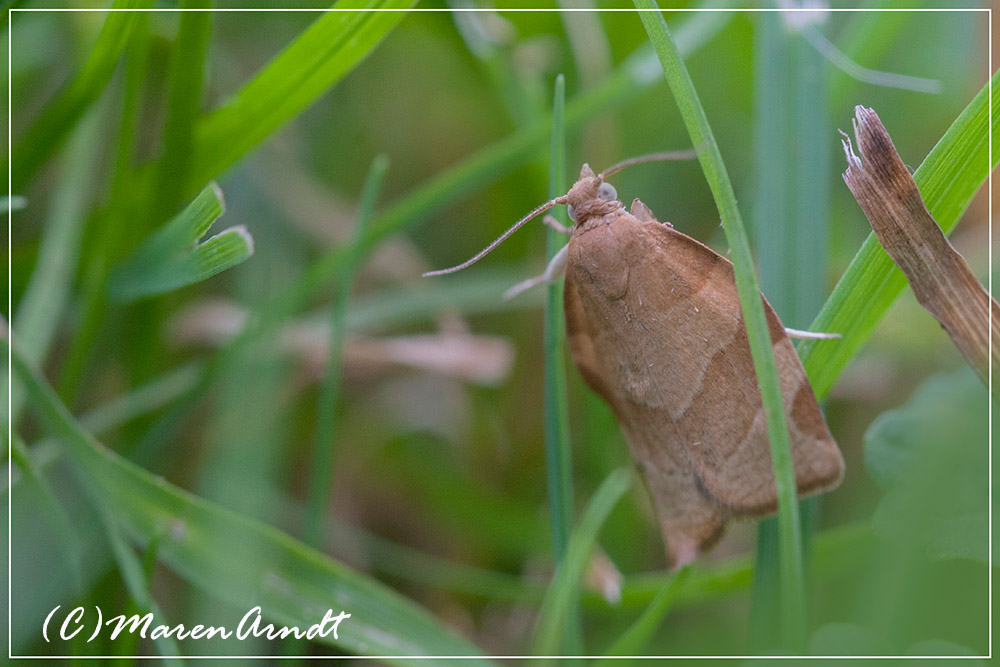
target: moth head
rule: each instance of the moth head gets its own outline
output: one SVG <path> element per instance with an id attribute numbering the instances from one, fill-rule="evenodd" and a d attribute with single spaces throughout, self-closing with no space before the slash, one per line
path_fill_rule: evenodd
<path id="1" fill-rule="evenodd" d="M 617 193 L 614 187 L 603 179 L 602 175 L 595 174 L 588 164 L 584 164 L 581 170 L 580 177 L 564 198 L 568 208 L 569 217 L 577 224 L 594 215 L 604 215 L 622 207 L 621 203 L 617 201 Z"/>

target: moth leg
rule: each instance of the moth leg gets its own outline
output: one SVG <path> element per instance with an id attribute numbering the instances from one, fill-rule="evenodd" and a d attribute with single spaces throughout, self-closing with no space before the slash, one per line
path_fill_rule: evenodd
<path id="1" fill-rule="evenodd" d="M 509 300 L 529 289 L 541 283 L 551 284 L 555 283 L 565 272 L 568 256 L 568 252 L 569 244 L 566 244 L 556 253 L 550 261 L 544 273 L 521 282 L 508 289 L 503 295 L 504 300 Z"/>
<path id="2" fill-rule="evenodd" d="M 838 333 L 832 333 L 814 332 L 806 331 L 785 327 L 786 334 L 791 338 L 805 339 L 822 340 L 838 339 L 842 338 L 842 335 Z"/>
<path id="3" fill-rule="evenodd" d="M 562 225 L 554 216 L 548 214 L 543 217 L 543 223 L 547 226 L 556 231 L 568 235 L 572 233 L 573 227 L 571 226 Z"/>

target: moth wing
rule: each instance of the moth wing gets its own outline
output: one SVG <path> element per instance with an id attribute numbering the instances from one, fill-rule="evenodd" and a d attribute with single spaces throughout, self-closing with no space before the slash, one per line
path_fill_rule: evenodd
<path id="1" fill-rule="evenodd" d="M 766 422 L 730 261 L 696 240 L 666 226 L 645 224 L 646 231 L 659 239 L 657 263 L 671 267 L 660 272 L 665 278 L 680 279 L 693 289 L 687 319 L 670 342 L 680 351 L 693 351 L 686 365 L 697 381 L 698 393 L 683 401 L 683 412 L 676 403 L 670 407 L 696 475 L 706 491 L 735 514 L 758 515 L 775 511 L 776 493 Z M 844 462 L 824 419 L 794 347 L 769 303 L 762 297 L 774 352 L 788 426 L 798 493 L 802 495 L 825 490 L 838 484 L 843 474 Z M 649 294 L 661 281 L 647 279 L 649 290 L 637 290 L 631 301 L 655 301 Z"/>
<path id="2" fill-rule="evenodd" d="M 760 396 L 730 262 L 697 241 L 661 223 L 640 220 L 624 212 L 614 220 L 576 228 L 570 242 L 565 291 L 567 330 L 572 355 L 584 378 L 613 407 L 652 496 L 672 565 L 687 562 L 716 541 L 728 516 L 765 514 L 777 506 L 768 440 Z M 798 358 L 772 308 L 765 306 L 786 409 L 791 415 L 791 446 L 799 492 L 804 494 L 837 484 L 844 464 L 824 421 Z"/>
<path id="3" fill-rule="evenodd" d="M 637 198 L 632 201 L 629 211 L 631 215 L 640 221 L 657 221 L 655 214 L 642 202 Z"/>
<path id="4" fill-rule="evenodd" d="M 614 411 L 622 427 L 631 452 L 651 496 L 664 538 L 671 567 L 679 567 L 692 561 L 721 536 L 726 517 L 725 509 L 702 491 L 681 442 L 671 440 L 673 431 L 668 415 L 659 411 L 651 413 L 643 406 L 634 404 L 613 380 L 615 356 L 608 353 L 609 340 L 607 328 L 600 325 L 602 314 L 594 299 L 602 300 L 589 284 L 577 285 L 574 270 L 568 270 L 563 294 L 568 342 L 575 362 L 587 384 L 607 401 Z"/>

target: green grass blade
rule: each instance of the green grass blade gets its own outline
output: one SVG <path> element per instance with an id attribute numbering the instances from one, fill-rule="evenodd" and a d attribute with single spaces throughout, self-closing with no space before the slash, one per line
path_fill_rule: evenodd
<path id="1" fill-rule="evenodd" d="M 243 226 L 230 227 L 198 245 L 194 244 L 224 212 L 224 203 L 221 191 L 214 182 L 206 186 L 187 208 L 168 222 L 144 242 L 132 257 L 113 273 L 109 289 L 110 297 L 120 303 L 163 293 L 207 279 L 248 259 L 253 253 L 253 239 Z"/>
<path id="2" fill-rule="evenodd" d="M 815 331 L 835 332 L 843 334 L 842 340 L 826 344 L 802 340 L 799 349 L 808 376 L 818 398 L 825 397 L 841 373 L 873 332 L 891 305 L 907 284 L 905 277 L 888 256 L 872 232 L 863 244 L 810 328 Z M 987 137 L 991 126 L 995 137 L 1000 135 L 1000 100 L 993 91 L 993 116 L 989 117 L 988 96 L 991 89 L 996 91 L 1000 76 L 998 72 L 980 91 L 949 128 L 913 174 L 927 208 L 946 234 L 951 231 L 1000 157 L 1000 151 L 994 149 L 990 165 Z"/>
<path id="3" fill-rule="evenodd" d="M 758 13 L 754 18 L 754 161 L 756 179 L 752 227 L 762 289 L 781 319 L 788 318 L 793 308 L 793 299 L 785 281 L 794 231 L 787 235 L 788 223 L 792 221 L 791 204 L 794 180 L 788 133 L 794 106 L 789 103 L 792 85 L 789 47 L 794 34 L 784 27 L 782 14 Z M 755 652 L 766 651 L 777 643 L 780 620 L 780 598 L 777 518 L 764 518 L 758 523 L 755 561 L 749 619 L 749 648 Z"/>
<path id="4" fill-rule="evenodd" d="M 551 656 L 559 653 L 560 639 L 573 601 L 579 594 L 579 583 L 602 525 L 617 502 L 631 487 L 633 479 L 630 469 L 624 468 L 613 471 L 600 485 L 585 509 L 569 542 L 566 556 L 559 565 L 542 605 L 533 648 L 535 655 Z"/>
<path id="5" fill-rule="evenodd" d="M 668 578 L 662 587 L 641 615 L 605 652 L 605 656 L 627 656 L 640 654 L 662 623 L 664 618 L 672 607 L 682 586 L 690 573 L 690 567 L 686 566 Z"/>
<path id="6" fill-rule="evenodd" d="M 64 161 L 60 168 L 60 177 L 63 185 L 55 195 L 42 238 L 37 262 L 13 318 L 14 335 L 23 342 L 25 356 L 34 363 L 41 364 L 47 357 L 54 338 L 65 316 L 64 311 L 70 298 L 71 288 L 80 254 L 81 241 L 94 185 L 94 164 L 100 146 L 98 114 L 88 116 L 78 128 L 67 147 Z M 24 395 L 15 388 L 11 400 L 10 422 L 16 425 Z"/>
<path id="7" fill-rule="evenodd" d="M 547 286 L 546 295 L 544 331 L 544 435 L 550 520 L 555 563 L 560 563 L 565 557 L 573 521 L 572 458 L 570 443 L 567 382 L 565 361 L 565 324 L 562 302 L 562 280 Z M 554 198 L 566 193 L 565 79 L 561 73 L 556 77 L 552 117 L 552 134 L 550 154 L 549 197 Z M 571 655 L 579 654 L 582 647 L 582 638 L 579 627 L 579 612 L 575 601 L 568 613 L 570 620 L 566 636 L 565 651 Z M 566 236 L 553 229 L 547 229 L 547 256 L 550 260 L 567 242 Z M 562 207 L 559 208 L 560 222 L 564 223 Z"/>
<path id="8" fill-rule="evenodd" d="M 372 163 L 363 188 L 354 234 L 349 244 L 350 260 L 343 265 L 338 275 L 330 322 L 331 326 L 326 367 L 318 401 L 309 497 L 304 533 L 306 544 L 321 549 L 325 539 L 325 516 L 328 510 L 337 448 L 337 413 L 343 364 L 343 351 L 347 308 L 356 272 L 364 256 L 359 251 L 360 240 L 372 215 L 389 162 L 387 156 L 379 155 Z"/>
<path id="9" fill-rule="evenodd" d="M 805 601 L 797 492 L 790 450 L 790 442 L 771 341 L 750 248 L 726 169 L 690 77 L 654 0 L 634 0 L 641 18 L 656 52 L 694 145 L 699 148 L 699 159 L 721 215 L 731 253 L 736 283 L 766 416 L 777 491 L 782 602 L 782 623 L 785 643 L 790 648 L 800 647 L 805 641 Z"/>
<path id="10" fill-rule="evenodd" d="M 149 589 L 149 576 L 144 570 L 143 563 L 132 550 L 110 511 L 105 505 L 98 501 L 97 513 L 100 519 L 117 565 L 130 596 L 130 600 L 126 607 L 126 615 L 152 613 L 158 624 L 169 625 L 166 615 L 155 601 Z M 153 641 L 160 656 L 167 658 L 164 663 L 175 665 L 184 664 L 175 657 L 183 655 L 177 642 L 172 636 L 157 637 Z M 139 637 L 129 633 L 122 644 L 116 643 L 115 647 L 123 651 L 118 655 L 135 655 Z M 156 544 L 154 540 L 149 551 L 154 553 Z"/>
<path id="11" fill-rule="evenodd" d="M 340 0 L 335 9 L 394 9 L 400 11 L 334 11 L 323 14 L 222 106 L 209 114 L 197 127 L 188 186 L 192 188 L 217 176 L 283 124 L 305 109 L 363 60 L 406 14 L 406 10 L 416 4 L 416 0 Z"/>
<path id="12" fill-rule="evenodd" d="M 564 556 L 573 522 L 572 468 L 567 403 L 567 383 L 565 369 L 565 325 L 562 304 L 562 281 L 547 286 L 544 335 L 545 365 L 544 407 L 545 411 L 545 443 L 554 556 L 557 562 Z M 556 79 L 554 94 L 549 196 L 553 198 L 566 193 L 565 174 L 566 167 L 564 114 L 565 92 L 565 78 L 560 74 Z M 555 230 L 549 228 L 547 236 L 547 258 L 551 259 L 566 244 L 566 237 Z"/>
<path id="13" fill-rule="evenodd" d="M 142 234 L 129 227 L 134 217 L 129 208 L 134 208 L 134 203 L 128 195 L 134 187 L 136 149 L 142 93 L 147 82 L 150 43 L 149 14 L 141 12 L 131 34 L 123 65 L 121 109 L 117 115 L 118 129 L 115 138 L 113 169 L 107 208 L 98 213 L 93 224 L 95 232 L 81 272 L 78 313 L 76 328 L 60 370 L 57 386 L 60 394 L 73 406 L 93 357 L 94 346 L 100 338 L 102 327 L 106 325 L 107 283 L 108 274 L 122 249 L 131 247 L 133 234 Z"/>
<path id="14" fill-rule="evenodd" d="M 11 155 L 14 159 L 11 176 L 15 190 L 20 190 L 34 175 L 38 169 L 59 146 L 108 84 L 128 41 L 132 28 L 140 18 L 138 12 L 110 11 L 93 48 L 79 72 L 75 74 L 56 97 L 46 105 L 16 143 Z M 132 9 L 150 6 L 149 0 L 113 0 L 111 9 Z"/>
<path id="15" fill-rule="evenodd" d="M 162 261 L 164 257 L 172 257 L 189 250 L 205 235 L 215 221 L 225 213 L 224 194 L 215 182 L 210 182 L 184 209 L 147 238 L 137 250 L 128 264 L 145 266 Z"/>
<path id="16" fill-rule="evenodd" d="M 185 11 L 180 14 L 177 37 L 171 50 L 168 78 L 166 114 L 163 127 L 163 153 L 157 164 L 158 171 L 155 197 L 151 199 L 153 214 L 175 211 L 183 204 L 184 188 L 188 180 L 194 142 L 194 130 L 201 113 L 202 89 L 205 67 L 205 59 L 211 35 L 213 14 L 209 12 Z M 201 8 L 211 5 L 205 0 L 182 0 L 181 9 Z"/>
<path id="17" fill-rule="evenodd" d="M 60 502 L 54 490 L 45 477 L 41 466 L 35 462 L 17 432 L 12 432 L 10 458 L 22 475 L 19 479 L 35 487 L 43 501 L 39 514 L 48 518 L 52 529 L 61 542 L 66 557 L 70 564 L 69 569 L 72 577 L 74 593 L 78 596 L 83 596 L 83 551 L 81 537 L 69 514 Z"/>
<path id="18" fill-rule="evenodd" d="M 80 416 L 79 420 L 85 430 L 97 436 L 137 418 L 154 412 L 190 394 L 205 374 L 205 365 L 200 362 L 190 362 L 160 376 L 146 384 L 96 407 Z M 25 455 L 31 457 L 31 463 L 41 475 L 48 465 L 57 459 L 60 453 L 54 440 L 46 439 L 32 444 Z M 15 476 L 12 483 L 15 489 L 20 482 L 20 478 Z"/>
<path id="19" fill-rule="evenodd" d="M 143 545 L 160 536 L 158 558 L 181 576 L 214 596 L 246 610 L 260 604 L 266 616 L 280 623 L 306 627 L 318 621 L 326 609 L 349 611 L 351 618 L 340 625 L 338 641 L 331 634 L 321 640 L 360 655 L 416 656 L 423 655 L 479 655 L 479 649 L 454 635 L 423 610 L 377 582 L 319 554 L 277 530 L 189 494 L 110 452 L 83 430 L 35 368 L 4 339 L 3 346 L 11 352 L 14 373 L 23 381 L 32 407 L 69 451 L 83 482 L 103 500 L 136 541 Z M 260 560 L 232 559 L 232 544 L 243 545 Z M 394 662 L 409 663 L 404 657 Z"/>
<path id="20" fill-rule="evenodd" d="M 177 272 L 168 283 L 156 290 L 147 293 L 161 293 L 204 280 L 241 263 L 250 257 L 254 251 L 253 238 L 242 224 L 223 231 L 200 244 L 177 265 Z"/>
<path id="21" fill-rule="evenodd" d="M 785 325 L 801 329 L 808 326 L 824 301 L 831 172 L 828 141 L 821 139 L 830 135 L 827 107 L 828 69 L 824 60 L 798 32 L 787 25 L 788 14 L 763 13 L 755 15 L 755 45 L 754 172 L 757 176 L 752 230 L 762 290 Z M 768 517 L 758 524 L 757 561 L 750 613 L 750 648 L 756 652 L 765 652 L 778 644 L 779 577 L 777 520 Z M 803 554 L 809 553 L 806 515 L 814 514 L 813 501 L 805 501 L 800 505 L 803 527 Z"/>

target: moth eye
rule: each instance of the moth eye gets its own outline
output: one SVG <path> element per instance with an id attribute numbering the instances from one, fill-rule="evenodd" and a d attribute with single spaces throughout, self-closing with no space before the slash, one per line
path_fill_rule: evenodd
<path id="1" fill-rule="evenodd" d="M 568 216 L 574 223 L 577 222 L 576 213 L 574 206 L 570 203 L 567 207 Z"/>
<path id="2" fill-rule="evenodd" d="M 613 201 L 617 199 L 617 193 L 615 188 L 610 183 L 604 182 L 599 186 L 598 195 L 599 198 L 605 201 Z"/>

